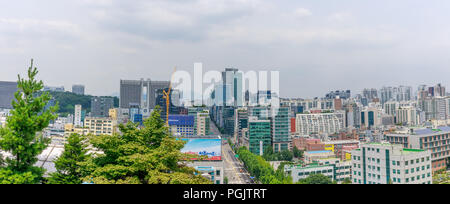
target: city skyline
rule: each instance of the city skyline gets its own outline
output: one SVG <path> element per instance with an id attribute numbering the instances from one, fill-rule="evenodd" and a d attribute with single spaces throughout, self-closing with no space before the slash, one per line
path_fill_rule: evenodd
<path id="1" fill-rule="evenodd" d="M 446 28 L 450 3 L 438 1 L 394 1 L 361 2 L 352 0 L 336 2 L 289 1 L 243 0 L 220 1 L 213 3 L 204 0 L 176 1 L 136 1 L 131 4 L 114 0 L 90 1 L 67 1 L 63 2 L 48 0 L 37 2 L 25 0 L 0 3 L 0 41 L 1 81 L 16 81 L 17 73 L 24 74 L 30 58 L 34 58 L 42 79 L 50 86 L 64 86 L 68 91 L 73 84 L 85 84 L 87 94 L 98 95 L 110 95 L 119 93 L 119 80 L 151 79 L 156 81 L 168 79 L 174 66 L 181 70 L 192 72 L 194 63 L 203 62 L 205 71 L 212 70 L 220 71 L 228 67 L 234 67 L 244 71 L 255 70 L 280 70 L 280 96 L 310 98 L 323 96 L 331 90 L 350 90 L 357 94 L 364 88 L 377 88 L 404 85 L 416 87 L 421 84 L 433 85 L 439 83 L 448 86 L 448 80 L 444 77 L 449 74 L 450 63 L 445 55 L 450 47 L 450 42 L 447 38 L 450 31 Z M 289 87 L 304 87 L 296 90 Z"/>

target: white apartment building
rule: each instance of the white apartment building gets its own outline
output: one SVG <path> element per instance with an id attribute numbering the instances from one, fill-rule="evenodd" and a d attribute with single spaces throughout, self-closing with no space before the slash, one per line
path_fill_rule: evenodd
<path id="1" fill-rule="evenodd" d="M 89 130 L 89 132 L 95 135 L 112 135 L 117 132 L 116 127 L 117 129 L 117 120 L 113 120 L 112 118 L 94 117 L 86 117 L 84 123 L 84 128 L 88 130 Z"/>
<path id="2" fill-rule="evenodd" d="M 345 127 L 345 112 L 337 111 L 338 112 L 330 113 L 306 114 L 297 114 L 295 124 L 296 122 L 296 130 L 297 134 L 302 135 L 309 135 L 314 133 L 321 134 L 332 134 L 338 132 Z"/>
<path id="3" fill-rule="evenodd" d="M 352 171 L 351 169 L 352 165 L 351 161 L 350 160 L 346 161 L 343 161 L 338 158 L 329 158 L 325 159 L 321 159 L 314 161 L 316 162 L 320 165 L 330 165 L 334 166 L 334 171 L 333 180 L 334 180 L 339 183 L 343 182 L 346 179 L 351 179 Z"/>
<path id="4" fill-rule="evenodd" d="M 209 135 L 210 123 L 209 111 L 207 110 L 200 112 L 197 113 L 196 122 L 196 134 L 199 136 L 204 136 Z"/>
<path id="5" fill-rule="evenodd" d="M 287 174 L 291 175 L 292 178 L 294 183 L 295 183 L 302 179 L 305 179 L 311 175 L 316 174 L 321 174 L 328 177 L 332 180 L 334 181 L 335 169 L 333 165 L 324 165 L 315 164 L 304 167 L 300 165 L 286 165 L 284 171 Z"/>
<path id="6" fill-rule="evenodd" d="M 83 127 L 82 120 L 82 106 L 80 105 L 75 105 L 74 118 L 74 126 L 77 127 Z"/>
<path id="7" fill-rule="evenodd" d="M 431 152 L 417 149 L 404 149 L 402 145 L 394 145 L 387 143 L 373 143 L 361 145 L 361 148 L 352 151 L 352 183 L 357 184 L 428 184 L 432 184 Z"/>
<path id="8" fill-rule="evenodd" d="M 378 106 L 381 104 L 369 104 L 373 106 L 365 107 L 364 109 L 361 113 L 361 127 L 367 127 L 365 128 L 374 127 L 378 127 L 382 125 L 382 115 L 383 111 L 382 111 L 381 107 Z"/>
<path id="9" fill-rule="evenodd" d="M 403 125 L 407 125 L 411 126 L 418 125 L 419 121 L 419 120 L 416 107 L 408 106 L 406 107 L 399 107 L 396 111 L 396 121 L 397 123 L 401 123 Z"/>

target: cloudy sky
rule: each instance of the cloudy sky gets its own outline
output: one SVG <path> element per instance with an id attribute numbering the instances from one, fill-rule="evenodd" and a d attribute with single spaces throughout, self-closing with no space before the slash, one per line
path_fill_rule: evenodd
<path id="1" fill-rule="evenodd" d="M 358 0 L 60 0 L 22 0 L 12 1 L 0 0 L 0 80 L 16 80 L 18 73 L 24 74 L 30 58 L 34 58 L 40 72 L 40 76 L 48 85 L 57 86 L 64 85 L 69 91 L 72 84 L 85 84 L 88 94 L 107 95 L 119 92 L 119 79 L 131 79 L 150 78 L 156 80 L 167 80 L 174 66 L 181 70 L 192 71 L 194 62 L 202 62 L 206 70 L 222 70 L 226 67 L 235 67 L 245 71 L 252 70 L 280 70 L 281 96 L 300 97 L 323 96 L 326 92 L 336 89 L 350 89 L 357 92 L 367 87 L 379 88 L 384 85 L 415 85 L 424 84 L 433 85 L 439 82 L 449 87 L 450 65 L 450 1 L 420 0 L 380 0 L 376 1 Z"/>

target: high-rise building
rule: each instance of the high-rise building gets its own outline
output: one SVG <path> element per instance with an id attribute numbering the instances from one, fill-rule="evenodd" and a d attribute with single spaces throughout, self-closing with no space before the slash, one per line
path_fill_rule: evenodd
<path id="1" fill-rule="evenodd" d="M 271 104 L 272 94 L 273 93 L 269 90 L 270 91 L 261 91 L 261 90 L 257 92 L 257 101 L 258 105 L 265 106 L 267 106 Z"/>
<path id="2" fill-rule="evenodd" d="M 160 89 L 156 90 L 156 94 L 155 105 L 159 106 L 161 110 L 161 117 L 165 122 L 167 119 L 167 101 L 164 94 L 164 91 L 167 92 L 169 91 L 169 88 L 164 88 L 166 89 Z M 169 96 L 169 115 L 176 115 L 180 114 L 180 106 L 177 106 L 173 103 L 176 101 L 172 100 L 180 97 L 176 96 L 175 96 L 178 92 L 171 90 Z M 141 114 L 145 115 L 143 111 L 142 113 L 143 110 L 141 108 Z"/>
<path id="3" fill-rule="evenodd" d="M 437 84 L 434 88 L 434 96 L 436 96 L 445 97 L 446 95 L 445 87 L 443 86 L 439 83 L 440 84 Z"/>
<path id="4" fill-rule="evenodd" d="M 363 97 L 369 99 L 371 101 L 373 99 L 378 98 L 378 93 L 377 89 L 373 88 L 371 89 L 364 89 L 363 92 Z"/>
<path id="5" fill-rule="evenodd" d="M 271 115 L 272 115 L 271 119 L 272 142 L 274 152 L 280 152 L 286 150 L 290 150 L 291 148 L 291 141 L 292 143 L 290 132 L 290 119 L 289 115 L 290 111 L 289 107 L 280 107 L 278 108 L 272 108 L 271 111 Z"/>
<path id="6" fill-rule="evenodd" d="M 85 93 L 85 86 L 83 85 L 72 85 L 72 93 L 74 93 L 80 95 L 84 95 Z"/>
<path id="7" fill-rule="evenodd" d="M 411 106 L 406 106 L 408 107 L 399 107 L 396 111 L 396 123 L 399 123 L 403 125 L 407 125 L 411 126 L 418 125 L 419 123 L 417 110 L 416 108 Z"/>
<path id="8" fill-rule="evenodd" d="M 397 87 L 383 87 L 380 91 L 380 98 L 381 96 L 380 102 L 383 104 L 390 101 L 398 101 L 396 102 L 405 101 L 409 101 L 413 99 L 412 92 L 412 87 L 408 86 L 401 86 Z"/>
<path id="9" fill-rule="evenodd" d="M 210 119 L 209 112 L 210 111 L 206 110 L 205 111 L 197 113 L 197 115 L 194 121 L 195 121 L 196 125 L 195 131 L 198 136 L 206 136 L 210 134 Z"/>
<path id="10" fill-rule="evenodd" d="M 343 91 L 345 90 L 338 90 L 334 91 L 329 92 L 331 93 L 326 94 L 325 98 L 328 99 L 334 99 L 338 97 L 345 100 L 345 99 L 349 99 L 351 96 L 351 91 L 349 90 Z"/>
<path id="11" fill-rule="evenodd" d="M 82 120 L 83 122 L 82 117 L 82 106 L 80 105 L 75 105 L 74 114 L 74 126 L 77 127 L 83 127 Z"/>
<path id="12" fill-rule="evenodd" d="M 249 147 L 249 151 L 257 155 L 263 155 L 264 151 L 267 147 L 271 147 L 271 124 L 270 120 L 261 120 L 256 117 L 249 117 L 249 134 L 248 138 L 249 142 L 248 141 Z"/>
<path id="13" fill-rule="evenodd" d="M 344 123 L 345 117 L 345 112 L 341 111 L 337 111 L 333 113 L 327 113 L 305 114 L 297 114 L 296 119 L 296 128 L 297 134 L 302 135 L 319 134 L 323 133 L 324 134 L 332 134 L 337 133 L 344 128 L 345 122 Z"/>
<path id="14" fill-rule="evenodd" d="M 425 116 L 426 120 L 445 120 L 447 117 L 447 111 L 446 98 L 442 97 L 429 97 L 422 99 L 418 100 L 418 105 L 419 109 L 425 112 Z"/>
<path id="15" fill-rule="evenodd" d="M 16 93 L 18 89 L 17 87 L 17 83 L 15 82 L 8 82 L 0 81 L 0 109 L 12 109 L 12 101 L 15 100 L 14 97 L 15 91 Z"/>
<path id="16" fill-rule="evenodd" d="M 190 107 L 188 108 L 187 109 L 187 115 L 190 115 L 194 117 L 194 132 L 198 133 L 197 132 L 197 119 L 198 113 L 202 113 L 207 111 L 209 115 L 209 110 L 205 107 Z"/>
<path id="17" fill-rule="evenodd" d="M 363 144 L 360 149 L 356 149 L 352 151 L 352 184 L 390 184 L 432 184 L 431 156 L 430 152 L 418 149 L 406 149 L 399 145 L 395 145 L 380 143 L 373 143 L 369 144 Z"/>
<path id="18" fill-rule="evenodd" d="M 427 86 L 425 85 L 420 85 L 418 88 L 418 92 L 417 99 L 420 100 L 425 98 L 428 97 L 429 93 L 428 92 Z"/>
<path id="19" fill-rule="evenodd" d="M 361 127 L 369 128 L 374 127 L 379 127 L 381 124 L 382 126 L 382 119 L 381 121 L 382 112 L 379 108 L 375 107 L 364 107 L 366 108 L 362 111 L 361 112 Z"/>
<path id="20" fill-rule="evenodd" d="M 155 81 L 140 79 L 142 80 L 120 80 L 120 108 L 124 108 L 128 109 L 131 105 L 138 104 L 141 111 L 144 116 L 149 116 L 151 110 L 155 108 L 156 102 L 157 90 L 167 89 L 169 86 L 169 81 Z"/>
<path id="21" fill-rule="evenodd" d="M 248 129 L 248 120 L 249 118 L 248 111 L 247 107 L 243 107 L 235 110 L 235 122 L 234 129 L 235 127 L 234 134 L 234 143 L 239 146 L 240 146 L 244 137 L 244 129 Z"/>
<path id="22" fill-rule="evenodd" d="M 357 128 L 361 127 L 361 106 L 354 102 L 352 102 L 347 104 L 344 107 L 346 114 L 346 127 L 353 127 Z"/>
<path id="23" fill-rule="evenodd" d="M 114 108 L 114 100 L 113 98 L 99 97 L 93 97 L 91 100 L 91 117 L 108 117 L 109 115 L 109 110 L 113 108 Z"/>
<path id="24" fill-rule="evenodd" d="M 189 137 L 194 136 L 194 116 L 184 115 L 169 115 L 169 120 L 168 122 L 172 135 L 179 137 Z"/>
<path id="25" fill-rule="evenodd" d="M 226 106 L 243 107 L 244 103 L 243 80 L 243 74 L 238 69 L 232 68 L 226 68 L 224 72 L 222 72 L 223 94 L 223 104 Z"/>

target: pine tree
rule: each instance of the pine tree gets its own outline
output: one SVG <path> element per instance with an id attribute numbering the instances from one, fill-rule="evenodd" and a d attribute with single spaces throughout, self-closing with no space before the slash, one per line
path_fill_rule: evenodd
<path id="1" fill-rule="evenodd" d="M 13 110 L 11 110 L 11 114 L 7 119 L 7 123 L 5 127 L 0 129 L 0 148 L 13 156 L 7 158 L 3 164 L 7 166 L 0 169 L 0 183 L 37 183 L 41 182 L 44 169 L 32 166 L 38 161 L 37 157 L 47 146 L 49 141 L 42 136 L 41 131 L 48 126 L 50 121 L 56 119 L 57 105 L 45 110 L 45 107 L 52 97 L 47 93 L 44 93 L 37 97 L 37 93 L 43 88 L 43 82 L 35 79 L 38 73 L 37 68 L 33 67 L 33 60 L 31 60 L 31 65 L 28 70 L 28 79 L 24 79 L 18 76 L 18 90 L 15 94 L 15 100 L 12 101 Z"/>
<path id="2" fill-rule="evenodd" d="M 57 172 L 50 175 L 49 182 L 51 184 L 82 184 L 84 175 L 79 164 L 86 161 L 89 157 L 87 146 L 88 146 L 86 141 L 84 137 L 78 134 L 71 134 L 68 139 L 68 143 L 64 145 L 64 151 L 60 157 L 55 161 L 55 167 L 57 170 Z"/>
<path id="3" fill-rule="evenodd" d="M 138 128 L 136 124 L 119 125 L 121 134 L 116 134 L 112 136 L 90 136 L 90 142 L 94 147 L 102 152 L 83 164 L 83 169 L 90 175 L 85 177 L 85 181 L 91 181 L 97 184 L 194 184 L 211 183 L 203 177 L 195 175 L 195 169 L 185 166 L 182 161 L 187 156 L 179 151 L 184 147 L 184 142 L 175 138 L 169 134 L 168 128 L 160 116 L 160 111 L 157 107 L 145 122 L 143 128 Z"/>

